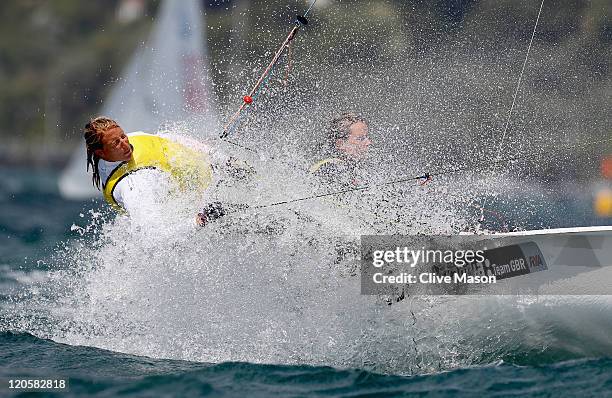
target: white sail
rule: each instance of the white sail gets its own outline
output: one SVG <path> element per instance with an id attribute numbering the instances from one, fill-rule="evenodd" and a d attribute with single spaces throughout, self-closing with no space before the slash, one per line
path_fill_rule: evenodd
<path id="1" fill-rule="evenodd" d="M 115 85 L 110 95 L 104 102 L 101 114 L 116 119 L 126 132 L 138 130 L 154 132 L 162 123 L 183 120 L 194 117 L 201 118 L 202 133 L 216 131 L 218 124 L 218 115 L 208 71 L 205 29 L 203 29 L 203 15 L 199 0 L 166 0 L 162 2 L 148 41 L 138 49 L 129 63 L 122 77 Z M 86 171 L 86 154 L 84 145 L 81 142 L 59 180 L 59 189 L 62 196 L 68 199 L 84 199 L 100 195 L 98 191 L 92 187 L 91 178 Z"/>

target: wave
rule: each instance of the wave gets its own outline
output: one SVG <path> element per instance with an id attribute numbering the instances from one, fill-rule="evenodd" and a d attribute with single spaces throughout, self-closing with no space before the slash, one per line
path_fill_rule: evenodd
<path id="1" fill-rule="evenodd" d="M 29 334 L 4 332 L 0 334 L 0 377 L 16 377 L 66 378 L 70 388 L 61 394 L 68 397 L 124 395 L 134 397 L 145 397 L 153 395 L 184 396 L 243 396 L 246 390 L 250 396 L 322 396 L 331 397 L 364 394 L 390 396 L 412 394 L 433 394 L 440 396 L 546 395 L 553 391 L 562 391 L 565 396 L 601 396 L 606 394 L 610 387 L 611 358 L 573 360 L 538 367 L 513 365 L 501 362 L 409 377 L 380 374 L 358 369 L 337 369 L 328 366 L 284 365 L 267 365 L 238 362 L 210 364 L 155 359 L 110 352 L 94 348 L 65 345 L 41 339 Z"/>

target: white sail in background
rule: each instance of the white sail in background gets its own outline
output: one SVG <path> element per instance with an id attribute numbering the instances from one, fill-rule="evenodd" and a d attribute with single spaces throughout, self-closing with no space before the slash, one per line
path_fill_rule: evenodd
<path id="1" fill-rule="evenodd" d="M 201 0 L 166 0 L 161 3 L 158 15 L 146 44 L 139 48 L 129 63 L 122 77 L 115 85 L 109 97 L 105 100 L 100 114 L 115 119 L 126 132 L 139 130 L 153 132 L 163 123 L 198 117 L 205 133 L 216 130 L 218 123 L 218 115 L 208 71 L 205 30 L 203 26 L 204 17 L 200 6 Z M 70 199 L 84 199 L 100 195 L 99 191 L 92 187 L 91 178 L 86 171 L 86 155 L 84 144 L 80 143 L 79 147 L 74 154 L 59 180 L 59 189 L 63 197 Z"/>

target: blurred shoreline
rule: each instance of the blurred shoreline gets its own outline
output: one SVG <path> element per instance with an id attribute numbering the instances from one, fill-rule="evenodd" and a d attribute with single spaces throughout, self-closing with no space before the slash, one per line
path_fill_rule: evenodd
<path id="1" fill-rule="evenodd" d="M 295 53 L 289 88 L 271 87 L 256 113 L 241 126 L 241 137 L 248 139 L 259 132 L 269 136 L 286 132 L 292 139 L 308 143 L 317 139 L 332 114 L 348 108 L 363 113 L 377 129 L 372 133 L 383 149 L 392 145 L 428 148 L 435 144 L 458 160 L 490 157 L 504 124 L 538 9 L 536 2 L 456 1 L 421 2 L 392 0 L 382 2 L 356 1 L 322 1 L 311 14 L 311 22 L 294 44 Z M 82 142 L 79 129 L 91 117 L 97 114 L 137 48 L 141 47 L 155 21 L 160 2 L 143 1 L 141 11 L 128 20 L 119 17 L 128 1 L 73 3 L 61 0 L 48 3 L 2 2 L 3 36 L 11 39 L 0 42 L 0 86 L 4 87 L 0 97 L 0 164 L 61 168 Z M 545 4 L 507 138 L 510 153 L 553 151 L 555 146 L 599 140 L 610 135 L 612 22 L 610 2 L 598 0 L 590 2 L 562 2 Z M 223 2 L 203 1 L 211 79 L 214 83 L 222 121 L 233 113 L 243 94 L 269 61 L 269 52 L 277 47 L 289 28 L 295 13 L 302 12 L 306 2 L 238 0 Z M 583 175 L 598 164 L 596 157 L 612 151 L 609 143 L 594 150 L 576 150 L 557 174 Z"/>

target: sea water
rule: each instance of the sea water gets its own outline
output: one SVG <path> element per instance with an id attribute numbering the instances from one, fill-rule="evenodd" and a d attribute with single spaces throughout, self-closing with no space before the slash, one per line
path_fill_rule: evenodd
<path id="1" fill-rule="evenodd" d="M 351 236 L 360 232 L 351 222 L 351 214 L 336 215 L 336 223 L 326 226 L 310 212 L 316 205 L 269 210 L 254 214 L 237 214 L 204 229 L 193 228 L 190 211 L 180 211 L 137 222 L 108 213 L 100 202 L 68 202 L 57 196 L 54 173 L 4 169 L 0 185 L 0 287 L 0 378 L 57 378 L 69 381 L 69 390 L 61 396 L 105 395 L 146 396 L 394 396 L 431 394 L 441 396 L 511 396 L 605 396 L 612 387 L 611 300 L 606 297 L 436 297 L 406 300 L 390 306 L 375 297 L 359 295 L 359 279 L 335 265 L 333 236 Z M 419 208 L 429 213 L 428 220 L 415 218 L 420 229 L 452 230 L 465 221 L 449 207 L 440 212 L 424 205 Z M 561 227 L 594 220 L 573 220 L 561 213 L 580 214 L 559 203 L 557 213 L 546 212 L 535 218 L 555 217 L 566 221 L 548 226 Z M 260 194 L 258 201 L 305 194 L 297 188 L 275 198 Z M 3 386 L 2 396 L 18 395 Z"/>

